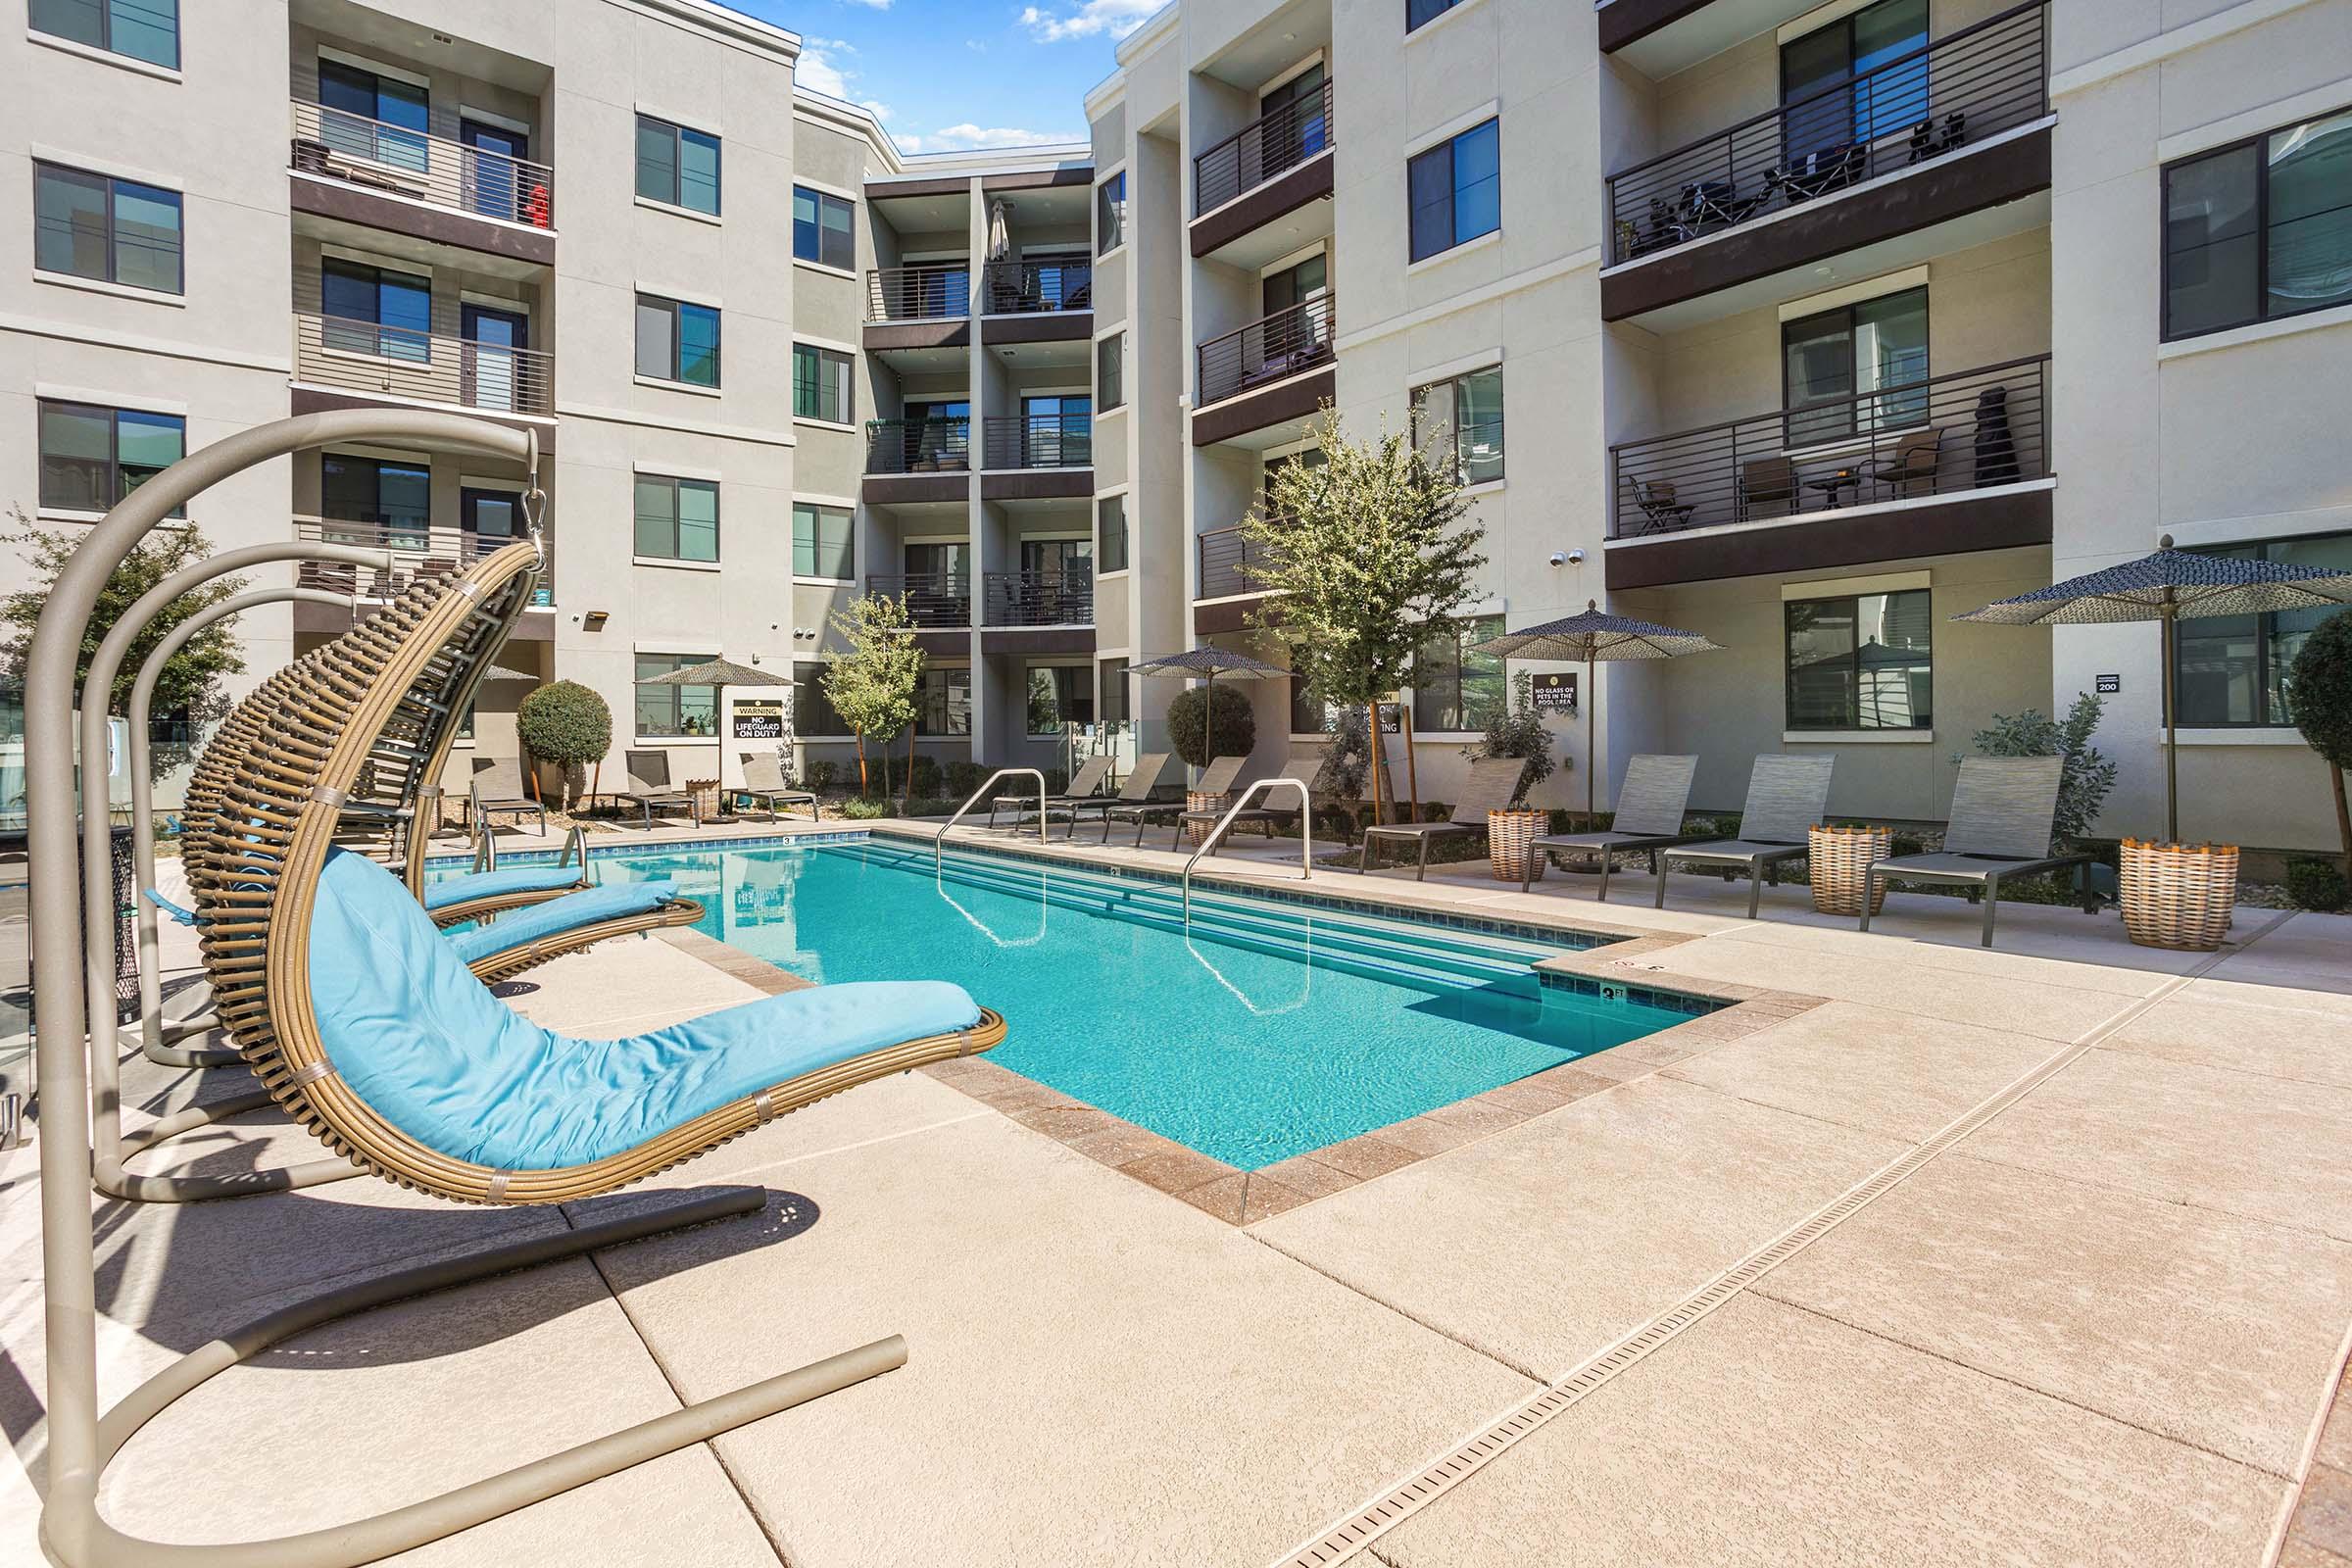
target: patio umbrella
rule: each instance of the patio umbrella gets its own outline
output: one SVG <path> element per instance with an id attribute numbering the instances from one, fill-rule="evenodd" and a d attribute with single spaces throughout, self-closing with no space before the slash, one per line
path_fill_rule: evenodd
<path id="1" fill-rule="evenodd" d="M 790 675 L 780 676 L 765 670 L 720 658 L 684 667 L 648 679 L 640 684 L 708 685 L 715 689 L 730 686 L 769 687 L 793 685 Z"/>
<path id="2" fill-rule="evenodd" d="M 1219 672 L 1247 677 L 1290 676 L 1291 670 L 1241 653 L 1210 647 L 1201 647 L 1130 666 L 1128 674 L 1202 678 L 1205 687 L 1211 687 Z M 1211 698 L 1203 697 L 1203 758 L 1207 759 L 1211 730 Z"/>
<path id="3" fill-rule="evenodd" d="M 2182 618 L 2253 614 L 2352 605 L 2352 573 L 2178 550 L 2165 534 L 2155 554 L 2024 594 L 1955 616 L 1955 620 L 2014 625 L 2101 623 L 2159 620 L 2166 742 L 2166 828 L 2168 840 L 2178 843 L 2175 685 L 2177 621 Z"/>
<path id="4" fill-rule="evenodd" d="M 1600 612 L 1596 600 L 1589 600 L 1587 612 L 1476 644 L 1471 651 L 1497 657 L 1583 662 L 1588 666 L 1584 700 L 1588 723 L 1587 771 L 1587 823 L 1595 816 L 1593 768 L 1594 664 L 1602 661 L 1665 659 L 1721 649 L 1702 635 Z"/>
<path id="5" fill-rule="evenodd" d="M 991 262 L 1008 259 L 1011 249 L 1008 227 L 1008 220 L 1012 203 L 1000 197 L 991 206 L 988 233 L 984 261 Z"/>

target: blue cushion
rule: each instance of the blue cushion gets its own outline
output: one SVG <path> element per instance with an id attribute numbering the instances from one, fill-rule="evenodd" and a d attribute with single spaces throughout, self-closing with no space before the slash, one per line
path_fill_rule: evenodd
<path id="1" fill-rule="evenodd" d="M 436 910 L 472 900 L 519 893 L 559 891 L 579 886 L 584 881 L 585 867 L 576 864 L 564 866 L 527 865 L 464 875 L 429 885 L 423 891 L 423 908 Z"/>
<path id="2" fill-rule="evenodd" d="M 974 1026 L 980 1011 L 962 988 L 943 982 L 859 983 L 817 987 L 772 997 L 646 1034 L 615 1040 L 577 1040 L 555 1034 L 509 1008 L 475 979 L 399 878 L 363 857 L 337 850 L 322 868 L 310 934 L 309 976 L 323 1048 L 341 1077 L 374 1111 L 425 1149 L 458 1159 L 509 1170 L 561 1168 L 606 1158 L 758 1091 L 886 1046 Z"/>
<path id="3" fill-rule="evenodd" d="M 547 936 L 571 931 L 593 923 L 641 914 L 677 900 L 676 883 L 667 881 L 612 883 L 555 899 L 501 915 L 496 921 L 443 934 L 461 961 L 468 964 L 489 955 L 514 949 Z"/>

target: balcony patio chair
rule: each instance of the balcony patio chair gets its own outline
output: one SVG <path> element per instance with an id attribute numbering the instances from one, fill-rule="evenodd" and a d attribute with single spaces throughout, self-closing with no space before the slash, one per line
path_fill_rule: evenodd
<path id="1" fill-rule="evenodd" d="M 1100 813 L 1102 826 L 1102 842 L 1106 845 L 1113 811 L 1121 808 L 1148 805 L 1166 771 L 1172 754 L 1161 753 L 1140 755 L 1116 795 L 1097 795 L 1067 803 L 1070 813 L 1070 826 L 1065 838 L 1073 838 L 1080 814 L 1091 809 Z M 1142 828 L 1139 820 L 1138 838 L 1140 843 Z"/>
<path id="2" fill-rule="evenodd" d="M 815 793 L 788 786 L 783 776 L 781 757 L 773 751 L 738 754 L 744 775 L 743 785 L 724 792 L 724 798 L 733 808 L 748 805 L 763 807 L 772 821 L 780 818 L 780 806 L 807 804 L 813 821 L 821 821 L 821 807 Z"/>
<path id="3" fill-rule="evenodd" d="M 1697 760 L 1694 756 L 1635 755 L 1630 760 L 1624 782 L 1618 792 L 1611 829 L 1537 837 L 1531 844 L 1522 881 L 1522 893 L 1529 891 L 1540 857 L 1555 852 L 1596 854 L 1599 864 L 1598 901 L 1606 902 L 1615 855 L 1627 852 L 1646 852 L 1652 877 L 1661 877 L 1660 851 L 1696 841 L 1683 829 Z"/>
<path id="4" fill-rule="evenodd" d="M 1660 850 L 1654 907 L 1664 908 L 1668 873 L 1677 862 L 1745 873 L 1750 881 L 1747 919 L 1757 918 L 1761 889 L 1768 879 L 1776 884 L 1779 864 L 1808 854 L 1808 829 L 1824 820 L 1835 756 L 1765 755 L 1756 760 L 1741 815 L 1740 838 L 1693 843 Z"/>
<path id="5" fill-rule="evenodd" d="M 1184 801 L 1155 802 L 1146 800 L 1105 807 L 1103 839 L 1106 843 L 1110 824 L 1115 821 L 1134 821 L 1136 825 L 1135 846 L 1141 847 L 1146 826 L 1154 819 L 1179 817 L 1188 809 Z M 1230 794 L 1247 760 L 1244 756 L 1214 759 L 1203 771 L 1200 780 L 1189 787 L 1189 793 L 1214 795 Z M 1171 850 L 1182 834 L 1179 822 L 1177 835 L 1171 841 Z"/>
<path id="6" fill-rule="evenodd" d="M 1777 456 L 1748 461 L 1741 466 L 1738 488 L 1738 520 L 1748 521 L 1756 506 L 1778 503 L 1787 508 L 1793 508 L 1797 491 L 1795 466 L 1790 459 Z"/>
<path id="7" fill-rule="evenodd" d="M 674 788 L 670 781 L 667 753 L 657 749 L 623 751 L 625 789 L 596 792 L 591 801 L 610 801 L 634 806 L 642 811 L 643 825 L 650 832 L 656 811 L 688 811 L 698 832 L 702 826 L 700 796 Z"/>
<path id="8" fill-rule="evenodd" d="M 1870 459 L 1856 469 L 1858 483 L 1883 486 L 1892 499 L 1909 499 L 1914 485 L 1924 485 L 1929 495 L 1936 493 L 1943 430 L 1937 426 L 1905 434 L 1899 438 L 1893 455 L 1886 459 Z"/>
<path id="9" fill-rule="evenodd" d="M 1866 895 L 1902 881 L 1966 887 L 1982 906 L 1981 947 L 1991 947 L 2002 880 L 2073 868 L 2080 906 L 2088 914 L 2098 906 L 2089 883 L 2091 856 L 2049 854 L 2065 760 L 2057 757 L 2006 758 L 1970 757 L 1962 760 L 1942 851 L 1874 861 L 1866 870 Z M 1871 896 L 1863 899 L 1859 929 L 1869 930 Z"/>
<path id="10" fill-rule="evenodd" d="M 538 837 L 547 837 L 547 812 L 543 802 L 526 794 L 518 758 L 487 758 L 475 756 L 468 791 L 467 819 L 469 827 L 482 832 L 489 831 L 491 813 L 509 813 L 518 820 L 521 814 L 536 813 Z"/>
<path id="11" fill-rule="evenodd" d="M 1637 478 L 1632 481 L 1634 499 L 1645 521 L 1642 532 L 1673 531 L 1688 527 L 1696 509 L 1694 504 L 1679 503 L 1676 483 L 1668 480 L 1645 480 Z"/>
<path id="12" fill-rule="evenodd" d="M 1095 799 L 1115 759 L 1107 755 L 1088 759 L 1069 779 L 1063 794 L 1041 798 L 1037 805 L 1048 817 L 1054 809 L 1069 809 Z M 1014 811 L 1013 826 L 1017 826 L 1034 813 L 1019 796 L 1001 793 L 991 798 L 988 827 L 995 828 L 999 810 L 1009 808 Z"/>
<path id="13" fill-rule="evenodd" d="M 1375 843 L 1386 840 L 1419 844 L 1415 880 L 1425 880 L 1429 846 L 1435 839 L 1487 834 L 1487 812 L 1507 807 L 1517 792 L 1526 763 L 1517 758 L 1479 758 L 1470 762 L 1469 774 L 1450 821 L 1392 824 L 1369 827 L 1364 832 L 1356 869 L 1361 875 L 1373 867 Z"/>
<path id="14" fill-rule="evenodd" d="M 1965 143 L 1966 112 L 1955 112 L 1945 116 L 1939 132 L 1932 116 L 1919 122 L 1912 127 L 1909 137 L 1909 163 L 1915 165 L 1955 150 Z"/>

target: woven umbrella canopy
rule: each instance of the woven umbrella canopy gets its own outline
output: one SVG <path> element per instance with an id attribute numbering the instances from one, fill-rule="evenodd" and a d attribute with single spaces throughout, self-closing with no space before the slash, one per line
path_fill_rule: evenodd
<path id="1" fill-rule="evenodd" d="M 2352 606 L 2352 573 L 2178 550 L 2165 534 L 2155 554 L 1994 603 L 1953 617 L 1963 621 L 2015 625 L 2105 623 L 2159 620 L 2166 742 L 2166 828 L 2168 840 L 2178 843 L 2175 672 L 2178 619 L 2249 614 Z"/>
<path id="2" fill-rule="evenodd" d="M 687 666 L 646 680 L 640 684 L 737 686 L 790 686 L 791 678 L 721 658 Z"/>
<path id="3" fill-rule="evenodd" d="M 1291 670 L 1242 653 L 1205 646 L 1133 665 L 1127 673 L 1136 676 L 1200 677 L 1207 688 L 1221 672 L 1252 678 L 1291 675 Z M 1213 710 L 1210 699 L 1203 697 L 1203 759 L 1207 759 Z"/>
<path id="4" fill-rule="evenodd" d="M 1593 765 L 1594 663 L 1604 661 L 1666 659 L 1722 649 L 1703 635 L 1600 612 L 1596 600 L 1589 600 L 1587 612 L 1479 643 L 1471 651 L 1495 657 L 1583 662 L 1587 666 L 1586 691 L 1583 698 L 1588 722 L 1587 770 L 1587 823 L 1595 816 Z"/>

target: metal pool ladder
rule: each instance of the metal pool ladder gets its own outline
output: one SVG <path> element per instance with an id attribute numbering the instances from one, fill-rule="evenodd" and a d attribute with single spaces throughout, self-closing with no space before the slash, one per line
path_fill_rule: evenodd
<path id="1" fill-rule="evenodd" d="M 1040 846 L 1047 843 L 1046 804 L 1047 796 L 1045 776 L 1042 770 L 1032 767 L 1006 767 L 998 769 L 985 780 L 935 834 L 935 874 L 944 860 L 944 839 L 962 817 L 971 810 L 999 780 L 1012 775 L 1026 775 L 1036 779 L 1038 790 Z"/>
<path id="2" fill-rule="evenodd" d="M 1247 787 L 1205 837 L 1185 864 L 1182 877 L 1184 924 L 1189 928 L 1191 913 L 1191 876 L 1198 860 L 1210 852 L 1238 815 L 1262 792 L 1286 785 L 1298 791 L 1301 805 L 1301 855 L 1299 876 L 1302 881 L 1311 878 L 1312 846 L 1311 800 L 1306 784 L 1295 778 L 1280 776 L 1258 780 Z"/>

